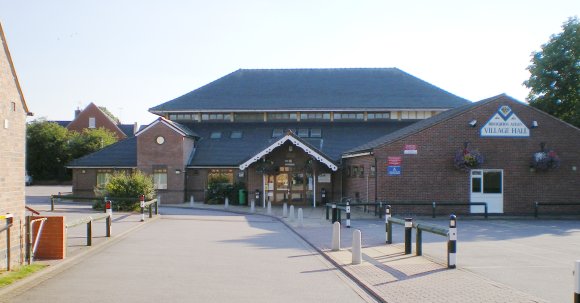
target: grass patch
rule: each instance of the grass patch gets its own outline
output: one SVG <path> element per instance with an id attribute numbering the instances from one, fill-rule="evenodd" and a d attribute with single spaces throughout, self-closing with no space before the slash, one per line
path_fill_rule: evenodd
<path id="1" fill-rule="evenodd" d="M 33 264 L 31 265 L 27 265 L 19 267 L 18 270 L 8 272 L 4 272 L 0 274 L 0 288 L 11 284 L 18 280 L 22 279 L 48 266 L 47 265 L 39 264 Z"/>

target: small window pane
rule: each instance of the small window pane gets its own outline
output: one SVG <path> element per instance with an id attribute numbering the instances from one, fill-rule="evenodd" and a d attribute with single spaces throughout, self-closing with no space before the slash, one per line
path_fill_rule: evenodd
<path id="1" fill-rule="evenodd" d="M 483 192 L 486 193 L 502 193 L 502 173 L 500 172 L 484 172 L 483 179 Z"/>
<path id="2" fill-rule="evenodd" d="M 472 178 L 472 192 L 475 193 L 481 193 L 481 178 Z"/>
<path id="3" fill-rule="evenodd" d="M 211 139 L 217 139 L 221 138 L 221 132 L 212 132 L 210 136 Z"/>
<path id="4" fill-rule="evenodd" d="M 283 135 L 283 129 L 274 129 L 272 133 L 272 137 L 274 138 L 275 137 L 279 137 Z"/>
<path id="5" fill-rule="evenodd" d="M 96 128 L 96 122 L 95 117 L 89 117 L 89 126 L 87 127 L 92 128 Z"/>
<path id="6" fill-rule="evenodd" d="M 242 137 L 242 132 L 240 131 L 232 131 L 231 136 L 230 134 L 230 138 L 235 139 L 243 138 Z"/>
<path id="7" fill-rule="evenodd" d="M 309 132 L 308 129 L 298 129 L 298 136 L 301 137 L 308 137 Z"/>
<path id="8" fill-rule="evenodd" d="M 310 137 L 314 138 L 318 138 L 322 137 L 321 130 L 322 129 L 310 129 Z"/>

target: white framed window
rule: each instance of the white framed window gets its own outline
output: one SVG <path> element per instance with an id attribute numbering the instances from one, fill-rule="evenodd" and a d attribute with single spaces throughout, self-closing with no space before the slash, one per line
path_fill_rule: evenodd
<path id="1" fill-rule="evenodd" d="M 167 189 L 167 171 L 166 167 L 161 169 L 154 169 L 153 172 L 153 176 L 154 188 L 157 189 Z"/>
<path id="2" fill-rule="evenodd" d="M 96 121 L 95 117 L 89 117 L 89 124 L 88 128 L 96 128 Z"/>
<path id="3" fill-rule="evenodd" d="M 96 183 L 97 188 L 103 188 L 107 185 L 110 180 L 112 176 L 112 170 L 98 170 L 97 173 L 97 185 Z"/>

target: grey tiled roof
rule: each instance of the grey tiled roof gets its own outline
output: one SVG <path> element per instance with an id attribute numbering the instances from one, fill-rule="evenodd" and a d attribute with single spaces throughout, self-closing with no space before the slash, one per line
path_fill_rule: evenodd
<path id="1" fill-rule="evenodd" d="M 351 154 L 370 150 L 379 146 L 387 144 L 403 138 L 423 130 L 459 115 L 473 108 L 478 107 L 501 98 L 505 98 L 517 102 L 519 102 L 504 94 L 468 104 L 451 110 L 445 111 L 430 118 L 420 121 L 409 126 L 376 139 L 346 151 L 345 154 Z"/>
<path id="2" fill-rule="evenodd" d="M 396 68 L 348 68 L 344 69 L 240 69 L 182 96 L 149 109 L 154 112 L 210 110 L 248 110 L 252 111 L 269 110 L 293 110 L 302 109 L 317 110 L 340 109 L 447 109 L 465 105 L 468 101 L 441 89 Z"/>
<path id="3" fill-rule="evenodd" d="M 56 123 L 61 126 L 66 128 L 71 121 L 48 121 L 51 122 Z"/>
<path id="4" fill-rule="evenodd" d="M 118 125 L 117 125 L 122 132 L 129 138 L 134 136 L 134 125 L 132 124 L 120 124 Z"/>
<path id="5" fill-rule="evenodd" d="M 74 160 L 68 163 L 67 167 L 137 167 L 137 138 L 133 136 L 106 147 L 99 151 Z"/>
<path id="6" fill-rule="evenodd" d="M 314 122 L 288 123 L 200 123 L 187 125 L 202 137 L 189 165 L 194 166 L 237 166 L 280 138 L 272 138 L 273 128 L 296 130 L 300 128 L 319 128 L 322 132 L 322 138 L 300 138 L 305 142 L 334 161 L 340 160 L 341 155 L 345 151 L 411 124 L 415 121 L 398 122 L 394 121 L 386 122 L 338 122 L 332 123 L 324 122 L 318 123 Z M 242 131 L 242 139 L 231 139 L 230 135 L 232 131 Z M 222 137 L 218 139 L 210 139 L 210 134 L 217 131 L 222 132 Z"/>

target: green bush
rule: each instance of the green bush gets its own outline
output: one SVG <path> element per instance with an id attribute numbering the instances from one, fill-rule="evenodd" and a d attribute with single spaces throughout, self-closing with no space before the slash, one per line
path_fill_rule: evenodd
<path id="1" fill-rule="evenodd" d="M 149 176 L 139 171 L 137 171 L 131 174 L 127 174 L 122 172 L 115 172 L 104 188 L 99 188 L 95 187 L 95 194 L 100 197 L 112 197 L 113 204 L 115 209 L 127 211 L 138 210 L 140 209 L 139 202 L 139 195 L 145 195 L 145 200 L 151 200 L 155 195 L 155 191 L 152 178 Z M 104 202 L 100 201 L 93 205 L 93 209 L 103 209 L 104 205 Z M 115 201 L 114 198 L 125 198 L 122 200 Z M 129 198 L 133 198 L 136 200 L 124 200 Z"/>
<path id="2" fill-rule="evenodd" d="M 239 203 L 238 193 L 239 189 L 245 189 L 245 184 L 242 182 L 238 182 L 230 185 L 228 176 L 224 175 L 215 175 L 208 181 L 207 204 L 221 204 L 225 203 L 225 198 L 228 197 L 230 203 Z"/>

